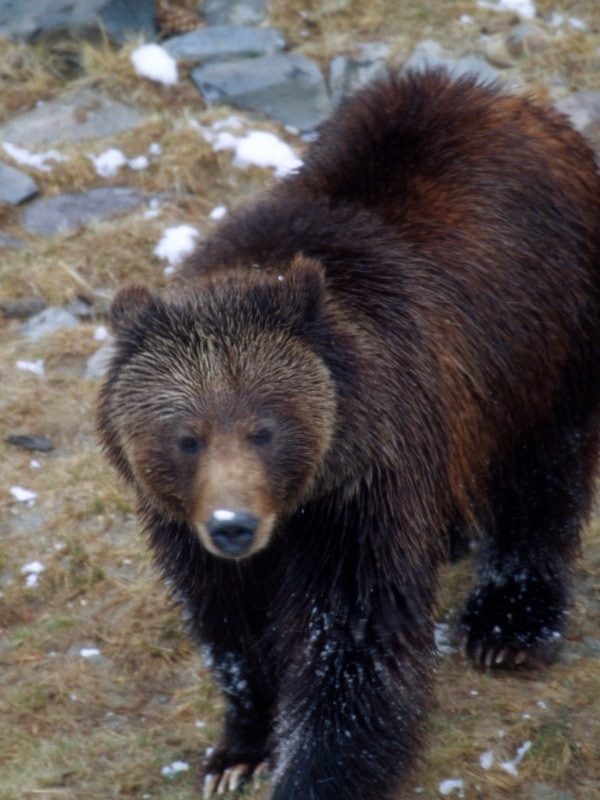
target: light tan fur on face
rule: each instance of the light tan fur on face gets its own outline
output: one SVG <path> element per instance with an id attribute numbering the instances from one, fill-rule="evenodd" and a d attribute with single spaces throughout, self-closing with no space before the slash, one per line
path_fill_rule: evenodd
<path id="1" fill-rule="evenodd" d="M 225 555 L 215 547 L 206 526 L 208 519 L 218 510 L 239 511 L 247 512 L 260 520 L 252 546 L 242 554 L 247 557 L 267 546 L 270 540 L 276 520 L 275 508 L 268 492 L 269 481 L 266 469 L 258 455 L 239 436 L 231 435 L 225 438 L 218 437 L 203 453 L 199 464 L 194 487 L 194 505 L 191 520 L 203 545 L 212 553 L 221 556 Z"/>

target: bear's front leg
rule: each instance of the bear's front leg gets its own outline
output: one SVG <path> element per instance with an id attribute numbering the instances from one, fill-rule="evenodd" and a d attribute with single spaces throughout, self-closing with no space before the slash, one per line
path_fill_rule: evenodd
<path id="1" fill-rule="evenodd" d="M 282 685 L 275 730 L 275 766 L 270 800 L 392 800 L 405 785 L 421 744 L 422 723 L 429 697 L 429 678 L 434 639 L 427 623 L 419 629 L 420 620 L 415 620 L 412 633 L 406 630 L 405 610 L 389 605 L 386 618 L 381 617 L 381 607 L 376 614 L 358 609 L 351 612 L 329 611 L 313 608 L 307 637 L 297 644 Z"/>
<path id="2" fill-rule="evenodd" d="M 271 693 L 263 684 L 254 667 L 238 652 L 232 650 L 205 652 L 205 658 L 212 671 L 225 700 L 225 720 L 222 741 L 209 758 L 205 766 L 204 777 L 204 798 L 235 790 L 243 783 L 261 771 L 268 757 L 267 741 L 270 731 L 273 698 Z"/>

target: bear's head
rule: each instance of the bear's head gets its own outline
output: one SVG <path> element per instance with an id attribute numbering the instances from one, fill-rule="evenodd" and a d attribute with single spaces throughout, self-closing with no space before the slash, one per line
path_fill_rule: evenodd
<path id="1" fill-rule="evenodd" d="M 258 269 L 214 275 L 190 288 L 185 296 L 181 289 L 161 298 L 142 286 L 123 288 L 114 298 L 111 314 L 117 347 L 99 400 L 98 427 L 107 454 L 120 473 L 135 486 L 143 507 L 153 508 L 192 527 L 210 553 L 225 557 L 242 559 L 267 546 L 280 518 L 295 511 L 313 487 L 332 438 L 336 411 L 335 386 L 328 369 L 312 343 L 322 326 L 318 320 L 324 312 L 324 276 L 320 264 L 298 256 L 281 274 L 266 274 Z"/>

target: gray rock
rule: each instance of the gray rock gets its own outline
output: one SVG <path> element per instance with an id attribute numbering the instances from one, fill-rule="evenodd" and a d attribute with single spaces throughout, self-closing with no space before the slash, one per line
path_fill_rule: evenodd
<path id="1" fill-rule="evenodd" d="M 315 63 L 300 55 L 274 55 L 232 63 L 212 63 L 194 69 L 191 74 L 192 79 L 208 104 L 227 104 L 241 109 L 259 111 L 284 124 L 303 132 L 314 130 L 331 113 L 331 105 L 322 74 Z"/>
<path id="2" fill-rule="evenodd" d="M 53 235 L 70 230 L 93 221 L 101 220 L 127 213 L 149 202 L 151 198 L 133 189 L 109 186 L 97 188 L 81 193 L 68 193 L 38 200 L 26 208 L 24 215 L 24 224 L 29 233 L 40 235 Z"/>
<path id="3" fill-rule="evenodd" d="M 40 297 L 34 296 L 20 298 L 8 299 L 0 302 L 0 310 L 6 319 L 24 319 L 40 312 L 46 307 L 44 300 Z"/>
<path id="4" fill-rule="evenodd" d="M 18 239 L 14 237 L 4 234 L 0 233 L 0 248 L 19 248 L 22 246 L 22 242 Z"/>
<path id="5" fill-rule="evenodd" d="M 213 27 L 200 28 L 173 38 L 166 41 L 163 46 L 173 57 L 192 61 L 203 62 L 218 59 L 241 58 L 253 57 L 259 55 L 272 55 L 285 49 L 286 43 L 284 37 L 278 30 L 266 28 L 257 29 L 246 27 L 230 25 L 218 25 Z"/>
<path id="6" fill-rule="evenodd" d="M 529 791 L 527 796 L 527 800 L 574 800 L 574 794 L 569 790 L 560 790 L 548 784 L 539 782 L 535 782 Z"/>
<path id="7" fill-rule="evenodd" d="M 258 25 L 266 19 L 268 11 L 267 0 L 205 0 L 203 7 L 203 14 L 209 25 L 231 24 L 238 25 Z"/>
<path id="8" fill-rule="evenodd" d="M 34 451 L 47 452 L 53 450 L 53 443 L 46 437 L 33 434 L 12 434 L 5 437 L 5 441 L 9 443 L 27 450 Z"/>
<path id="9" fill-rule="evenodd" d="M 47 103 L 42 104 L 0 127 L 0 140 L 12 142 L 24 147 L 68 141 L 80 141 L 103 137 L 134 127 L 140 122 L 141 115 L 136 109 L 114 100 L 90 87 L 74 92 L 68 92 Z"/>
<path id="10" fill-rule="evenodd" d="M 600 91 L 580 91 L 566 97 L 556 103 L 556 109 L 570 118 L 572 125 L 586 137 L 594 149 L 600 153 Z"/>
<path id="11" fill-rule="evenodd" d="M 469 75 L 473 76 L 483 83 L 496 81 L 500 74 L 481 57 L 474 55 L 469 55 L 456 59 L 437 42 L 433 40 L 425 40 L 417 45 L 403 66 L 403 71 L 421 72 L 431 69 L 444 69 L 454 77 Z"/>
<path id="12" fill-rule="evenodd" d="M 357 47 L 355 51 L 349 56 L 337 56 L 331 60 L 329 72 L 329 87 L 333 106 L 337 108 L 343 97 L 354 92 L 366 84 L 386 74 L 388 69 L 387 62 L 389 55 L 389 47 L 382 43 L 367 43 Z"/>
<path id="13" fill-rule="evenodd" d="M 20 326 L 21 334 L 26 338 L 32 340 L 37 340 L 57 330 L 79 326 L 79 320 L 75 316 L 64 309 L 59 307 L 49 307 L 34 316 Z"/>
<path id="14" fill-rule="evenodd" d="M 123 44 L 132 35 L 143 33 L 148 39 L 155 34 L 154 0 L 34 0 L 0 0 L 0 36 L 14 40 L 31 41 L 58 33 L 67 33 L 78 37 L 97 38 L 103 29 L 116 44 Z"/>
<path id="15" fill-rule="evenodd" d="M 36 195 L 40 191 L 37 185 L 31 177 L 12 166 L 0 162 L 0 202 L 16 205 L 22 203 Z"/>

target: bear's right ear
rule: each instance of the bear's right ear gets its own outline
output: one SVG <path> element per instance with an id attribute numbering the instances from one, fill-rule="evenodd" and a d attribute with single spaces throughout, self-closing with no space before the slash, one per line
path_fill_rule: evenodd
<path id="1" fill-rule="evenodd" d="M 110 319 L 115 335 L 122 335 L 131 331 L 137 324 L 141 316 L 149 311 L 158 307 L 159 298 L 143 285 L 133 285 L 119 290 L 113 299 L 110 310 Z"/>

